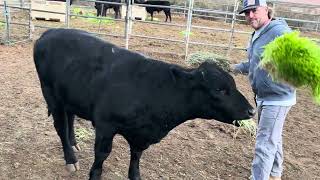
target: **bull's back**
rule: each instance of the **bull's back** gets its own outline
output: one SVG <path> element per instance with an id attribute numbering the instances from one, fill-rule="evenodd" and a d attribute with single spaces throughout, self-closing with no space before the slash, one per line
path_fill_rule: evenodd
<path id="1" fill-rule="evenodd" d="M 172 80 L 169 70 L 169 64 L 159 61 L 149 59 L 137 53 L 120 48 L 94 37 L 83 31 L 75 30 L 55 29 L 45 32 L 35 44 L 34 51 L 34 59 L 41 84 L 55 93 L 57 101 L 62 102 L 78 115 L 81 112 L 91 112 L 95 105 L 99 104 L 99 101 L 116 101 L 120 103 L 119 97 L 127 97 L 122 102 L 127 103 L 129 99 L 133 102 L 138 100 L 146 103 L 153 103 L 147 95 L 151 92 L 156 97 L 160 96 L 164 90 L 170 88 Z"/>
<path id="2" fill-rule="evenodd" d="M 86 76 L 96 76 L 102 71 L 108 71 L 109 67 L 121 57 L 115 55 L 114 51 L 122 51 L 121 49 L 109 43 L 95 37 L 84 31 L 72 29 L 52 29 L 45 32 L 36 42 L 34 48 L 34 59 L 39 76 L 56 76 L 64 79 L 69 77 L 60 77 L 63 76 L 72 76 L 80 79 L 83 78 L 90 78 Z"/>
<path id="3" fill-rule="evenodd" d="M 108 52 L 102 50 L 108 46 L 112 46 L 111 44 L 107 44 L 83 31 L 75 30 L 53 29 L 45 32 L 36 42 L 34 48 L 34 60 L 44 95 L 52 97 L 53 98 L 46 98 L 48 104 L 63 104 L 68 109 L 81 117 L 89 118 L 92 104 L 95 100 L 101 91 L 97 90 L 103 88 L 98 84 L 104 84 L 104 76 L 107 72 L 108 61 L 105 61 L 103 57 L 107 56 Z M 109 63 L 113 63 L 111 59 Z M 51 99 L 49 103 L 47 99 Z"/>

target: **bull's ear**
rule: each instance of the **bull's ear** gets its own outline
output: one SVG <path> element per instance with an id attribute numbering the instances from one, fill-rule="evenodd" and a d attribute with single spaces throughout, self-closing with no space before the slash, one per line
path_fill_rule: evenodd
<path id="1" fill-rule="evenodd" d="M 194 76 L 192 72 L 189 72 L 181 69 L 174 66 L 171 66 L 170 69 L 170 73 L 172 78 L 175 83 L 180 79 L 186 80 L 187 79 L 192 79 Z"/>

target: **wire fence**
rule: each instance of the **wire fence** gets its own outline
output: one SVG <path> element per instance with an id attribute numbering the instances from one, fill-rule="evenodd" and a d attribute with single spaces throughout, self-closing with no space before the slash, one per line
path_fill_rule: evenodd
<path id="1" fill-rule="evenodd" d="M 31 3 L 23 0 L 2 0 L 0 3 L 1 12 L 0 25 L 0 31 L 2 34 L 1 42 L 5 44 L 13 44 L 34 39 L 41 34 L 37 33 L 37 29 L 44 29 L 60 27 L 69 28 L 77 28 L 77 26 L 69 24 L 76 18 L 84 18 L 97 20 L 99 26 L 97 31 L 86 30 L 94 34 L 100 36 L 108 36 L 120 38 L 124 40 L 124 45 L 128 50 L 131 38 L 136 38 L 161 41 L 170 43 L 176 43 L 184 45 L 184 58 L 187 58 L 190 53 L 189 48 L 192 44 L 202 47 L 211 47 L 223 49 L 225 56 L 229 56 L 230 52 L 234 50 L 245 50 L 245 45 L 240 46 L 234 43 L 235 37 L 241 35 L 248 36 L 251 32 L 250 28 L 237 28 L 241 25 L 246 23 L 243 16 L 238 14 L 238 10 L 241 6 L 238 0 L 234 0 L 234 3 L 220 4 L 209 8 L 205 7 L 195 7 L 195 0 L 188 0 L 183 5 L 157 6 L 144 4 L 118 3 L 102 1 L 86 0 L 82 0 L 77 4 L 69 5 L 71 0 L 66 0 L 64 12 L 58 12 L 35 9 L 31 6 Z M 275 13 L 275 17 L 280 17 L 286 20 L 291 27 L 303 31 L 319 32 L 320 16 L 320 6 L 299 5 L 291 4 L 285 7 L 283 3 L 274 2 L 273 9 Z M 94 2 L 99 2 L 108 5 L 119 5 L 127 9 L 124 19 L 117 19 L 111 18 L 112 21 L 119 22 L 123 27 L 115 33 L 103 31 L 102 25 L 106 18 L 93 16 L 90 14 L 75 13 L 74 8 L 91 9 L 92 11 Z M 170 8 L 173 15 L 181 17 L 184 19 L 183 23 L 154 21 L 146 21 L 136 20 L 132 15 L 132 6 L 137 5 L 144 7 L 151 7 Z M 148 24 L 158 26 L 163 26 L 169 28 L 179 29 L 183 34 L 183 38 L 171 37 L 159 37 L 155 35 L 145 34 L 134 31 L 133 24 L 135 24 L 135 28 L 141 24 Z M 48 23 L 39 23 L 33 20 L 31 16 L 32 12 L 42 12 L 65 15 L 65 22 L 52 24 Z M 227 37 L 224 42 L 210 42 L 206 41 L 204 36 L 203 41 L 189 37 L 196 31 L 200 33 L 223 33 Z M 195 18 L 206 19 L 210 21 L 224 22 L 224 27 L 213 27 L 193 22 Z M 17 35 L 14 35 L 14 28 L 11 26 L 18 26 L 20 30 L 18 34 L 24 34 L 22 38 L 17 38 Z M 22 18 L 24 21 L 19 20 L 19 17 L 15 17 L 17 11 L 23 11 L 24 16 Z M 292 8 L 299 12 L 295 13 Z M 313 10 L 304 10 L 308 8 Z M 315 41 L 319 41 L 316 37 Z M 20 32 L 23 28 L 23 33 Z"/>

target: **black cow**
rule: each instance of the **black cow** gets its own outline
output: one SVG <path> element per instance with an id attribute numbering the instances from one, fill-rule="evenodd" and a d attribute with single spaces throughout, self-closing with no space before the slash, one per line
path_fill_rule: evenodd
<path id="1" fill-rule="evenodd" d="M 171 10 L 170 8 L 160 7 L 146 7 L 146 11 L 151 15 L 151 21 L 153 21 L 153 15 L 156 10 L 159 14 L 160 11 L 164 11 L 165 15 L 166 15 L 166 19 L 165 21 L 167 22 L 169 16 L 170 21 L 171 23 Z M 171 5 L 169 1 L 158 1 L 160 0 L 154 1 L 145 1 L 141 0 L 134 3 L 141 4 L 153 5 L 157 6 L 155 5 L 162 6 L 169 6 Z"/>
<path id="2" fill-rule="evenodd" d="M 97 16 L 106 16 L 106 13 L 107 9 L 112 8 L 114 10 L 115 14 L 115 19 L 117 19 L 121 18 L 121 14 L 120 9 L 121 5 L 119 4 L 108 4 L 99 2 L 95 2 L 95 7 L 97 11 Z M 98 0 L 101 1 L 110 2 L 119 3 L 122 1 L 120 0 Z"/>
<path id="3" fill-rule="evenodd" d="M 151 145 L 159 142 L 171 130 L 185 121 L 196 118 L 213 119 L 230 124 L 235 120 L 252 118 L 254 110 L 245 98 L 237 89 L 233 77 L 214 64 L 204 63 L 197 68 L 189 69 L 149 58 L 137 53 L 121 48 L 90 35 L 85 31 L 70 29 L 52 29 L 45 32 L 36 42 L 34 46 L 34 61 L 39 78 L 43 95 L 47 103 L 48 111 L 53 115 L 54 125 L 62 143 L 66 163 L 69 170 L 75 170 L 79 168 L 72 146 L 77 146 L 74 138 L 73 125 L 74 115 L 92 121 L 95 127 L 96 134 L 95 145 L 95 158 L 90 173 L 90 179 L 100 179 L 103 163 L 111 151 L 114 134 L 120 134 L 126 139 L 130 146 L 131 155 L 129 171 L 129 179 L 140 179 L 139 162 L 142 152 Z"/>

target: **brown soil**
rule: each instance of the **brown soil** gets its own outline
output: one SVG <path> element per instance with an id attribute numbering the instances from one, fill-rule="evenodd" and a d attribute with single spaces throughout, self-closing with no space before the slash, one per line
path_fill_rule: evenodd
<path id="1" fill-rule="evenodd" d="M 51 117 L 47 117 L 46 105 L 42 96 L 32 57 L 32 43 L 28 42 L 9 46 L 0 46 L 0 169 L 0 179 L 36 180 L 87 179 L 89 170 L 93 161 L 93 131 L 89 122 L 79 119 L 76 123 L 77 129 L 87 133 L 78 140 L 83 150 L 78 154 L 81 167 L 80 171 L 70 174 L 65 171 L 61 144 L 54 129 Z M 250 167 L 253 155 L 254 139 L 244 132 L 240 133 L 234 138 L 235 127 L 214 121 L 197 120 L 189 121 L 177 127 L 164 139 L 144 152 L 141 161 L 141 174 L 143 179 L 247 179 L 250 174 Z M 320 175 L 320 133 L 319 129 L 320 109 L 313 102 L 307 89 L 298 90 L 298 103 L 292 109 L 287 119 L 284 130 L 284 147 L 285 159 L 283 180 L 305 180 L 318 179 Z M 166 62 L 187 66 L 184 61 L 184 44 L 172 43 L 135 38 L 130 41 L 130 48 Z M 127 175 L 129 159 L 129 150 L 126 142 L 121 136 L 115 136 L 112 153 L 104 164 L 103 179 L 117 180 L 126 179 Z M 134 32 L 158 37 L 183 38 L 178 34 L 183 29 L 137 23 L 134 26 Z M 194 30 L 192 41 L 227 44 L 230 35 L 226 33 L 202 32 Z M 239 88 L 253 104 L 251 91 L 247 78 L 242 76 L 236 76 L 235 80 Z M 194 24 L 211 27 L 230 27 L 230 24 L 199 19 L 194 19 Z M 71 26 L 86 29 L 97 31 L 93 25 L 88 23 L 81 23 L 79 19 L 74 19 Z M 191 52 L 202 50 L 212 51 L 224 55 L 225 51 L 220 49 L 209 47 L 191 46 Z M 242 51 L 233 51 L 229 57 L 232 63 L 238 62 L 246 56 Z M 242 47 L 246 45 L 247 35 L 236 35 L 234 41 L 237 46 Z M 111 29 L 120 34 L 117 27 L 123 27 L 121 23 L 110 26 L 104 26 L 103 32 L 112 33 Z M 120 38 L 102 37 L 122 46 L 124 41 Z M 56 27 L 62 25 L 58 23 L 34 21 L 34 23 L 46 23 Z M 173 17 L 173 23 L 184 22 L 183 18 Z M 15 32 L 27 32 L 20 25 Z M 250 30 L 245 26 L 239 25 L 239 28 Z M 15 33 L 12 37 L 19 37 L 20 33 Z M 162 13 L 158 18 L 163 19 Z"/>

